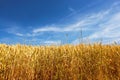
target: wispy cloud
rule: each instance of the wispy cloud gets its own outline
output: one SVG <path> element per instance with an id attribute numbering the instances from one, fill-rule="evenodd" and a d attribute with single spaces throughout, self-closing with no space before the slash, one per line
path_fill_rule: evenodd
<path id="1" fill-rule="evenodd" d="M 33 33 L 46 32 L 52 31 L 55 32 L 64 32 L 68 31 L 71 32 L 76 31 L 80 31 L 81 29 L 84 30 L 94 30 L 94 28 L 90 28 L 94 26 L 93 25 L 97 24 L 100 20 L 104 18 L 104 16 L 108 14 L 109 13 L 109 9 L 108 11 L 102 12 L 95 14 L 94 14 L 87 16 L 84 18 L 75 22 L 72 24 L 67 25 L 63 26 L 58 25 L 50 26 L 52 25 L 45 26 L 41 28 L 42 27 L 33 30 Z"/>
<path id="2" fill-rule="evenodd" d="M 119 11 L 112 13 L 114 11 L 112 10 L 107 14 L 109 15 L 104 16 L 104 19 L 103 17 L 99 23 L 98 21 L 97 28 L 99 28 L 94 31 L 92 31 L 94 32 L 83 38 L 88 38 L 91 42 L 94 41 L 92 42 L 101 41 L 101 39 L 103 43 L 111 43 L 115 41 L 117 41 L 117 43 L 120 39 L 120 12 Z M 72 42 L 73 43 L 79 43 L 79 40 L 77 39 Z M 94 19 L 92 20 L 96 22 L 96 19 Z M 94 25 L 93 29 L 95 27 Z"/>
<path id="3" fill-rule="evenodd" d="M 13 34 L 17 36 L 21 36 L 21 37 L 25 35 L 20 32 L 22 29 L 20 27 L 16 26 L 9 26 L 9 28 L 4 28 L 6 29 L 2 30 L 8 33 Z"/>
<path id="4" fill-rule="evenodd" d="M 23 37 L 31 37 L 38 36 L 42 34 L 42 32 L 40 33 L 33 33 L 32 30 L 28 29 L 26 29 L 26 30 L 18 26 L 13 26 L 9 25 L 9 27 L 3 29 L 2 31 L 4 31 L 10 34 L 12 34 L 16 36 Z M 5 24 L 4 26 L 6 26 Z M 7 26 L 8 26 L 8 25 L 7 24 Z"/>
<path id="5" fill-rule="evenodd" d="M 112 17 L 110 19 L 101 24 L 100 25 L 101 30 L 99 31 L 94 32 L 94 33 L 89 36 L 90 39 L 99 38 L 113 38 L 120 37 L 120 31 L 119 33 L 120 29 L 120 12 L 118 12 L 114 14 L 109 15 Z"/>
<path id="6" fill-rule="evenodd" d="M 54 41 L 50 40 L 52 41 L 44 41 L 44 44 L 49 45 L 60 45 L 61 43 L 61 41 L 60 40 Z"/>
<path id="7" fill-rule="evenodd" d="M 15 33 L 15 35 L 20 36 L 25 36 L 23 34 L 19 33 Z"/>

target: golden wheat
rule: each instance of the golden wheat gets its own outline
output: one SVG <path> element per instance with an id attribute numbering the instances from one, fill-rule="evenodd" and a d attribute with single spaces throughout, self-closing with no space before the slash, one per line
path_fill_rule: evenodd
<path id="1" fill-rule="evenodd" d="M 98 44 L 88 45 L 82 44 L 74 46 L 73 45 L 53 46 L 35 46 L 19 45 L 21 44 L 15 45 L 10 45 L 0 44 L 0 80 L 120 80 L 120 46 L 118 45 L 106 45 Z"/>

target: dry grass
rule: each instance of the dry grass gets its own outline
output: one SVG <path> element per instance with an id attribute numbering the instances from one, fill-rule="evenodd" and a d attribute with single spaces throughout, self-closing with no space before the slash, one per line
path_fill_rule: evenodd
<path id="1" fill-rule="evenodd" d="M 57 46 L 36 46 L 16 45 L 10 45 L 0 44 L 0 80 L 120 80 L 120 46 L 118 45 L 106 45 L 98 44 L 88 45 L 82 44 L 75 46 L 71 45 Z"/>

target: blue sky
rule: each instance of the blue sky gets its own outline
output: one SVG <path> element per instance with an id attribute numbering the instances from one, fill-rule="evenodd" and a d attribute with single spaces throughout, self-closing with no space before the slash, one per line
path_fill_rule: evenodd
<path id="1" fill-rule="evenodd" d="M 14 44 L 18 43 L 25 44 L 38 44 L 43 45 L 48 44 L 67 44 L 65 43 L 72 44 L 77 44 L 81 42 L 81 36 L 84 43 L 93 42 L 97 42 L 101 41 L 104 43 L 110 43 L 115 42 L 113 41 L 119 42 L 120 38 L 120 1 L 118 0 L 18 0 L 0 0 L 0 41 L 1 43 Z M 81 29 L 82 31 L 82 37 L 81 34 Z"/>

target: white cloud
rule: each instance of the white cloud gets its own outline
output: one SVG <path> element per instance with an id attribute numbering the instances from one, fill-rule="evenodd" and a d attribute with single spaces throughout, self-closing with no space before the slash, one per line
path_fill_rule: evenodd
<path id="1" fill-rule="evenodd" d="M 101 38 L 115 38 L 120 37 L 120 12 L 118 12 L 116 13 L 112 15 L 111 14 L 111 18 L 105 22 L 100 25 L 101 30 L 99 31 L 94 32 L 94 33 L 89 36 L 90 39 Z"/>
<path id="2" fill-rule="evenodd" d="M 82 37 L 84 38 L 76 39 L 70 43 L 73 44 L 74 44 L 74 45 L 82 43 L 87 44 L 91 43 L 91 41 L 86 37 Z"/>
<path id="3" fill-rule="evenodd" d="M 44 44 L 49 45 L 60 45 L 61 43 L 61 41 L 59 40 L 54 41 L 50 40 L 51 41 L 47 40 L 49 41 L 44 41 Z"/>
<path id="4" fill-rule="evenodd" d="M 15 33 L 15 35 L 20 36 L 25 36 L 23 34 L 19 33 Z"/>
<path id="5" fill-rule="evenodd" d="M 110 12 L 106 12 L 104 13 L 108 15 L 103 16 L 102 16 L 102 15 L 102 13 L 98 15 L 101 15 L 102 17 L 101 17 L 100 23 L 99 20 L 97 23 L 97 18 L 96 19 L 97 14 L 94 14 L 94 16 L 89 16 L 95 19 L 91 20 L 96 23 L 91 23 L 94 24 L 98 23 L 96 26 L 97 27 L 96 30 L 92 31 L 94 32 L 83 38 L 87 38 L 92 42 L 100 42 L 102 39 L 102 41 L 104 44 L 109 43 L 113 43 L 114 41 L 119 42 L 120 40 L 120 12 L 119 11 L 112 13 L 114 11 L 113 8 Z M 74 44 L 75 44 L 79 43 L 79 39 L 77 39 L 72 42 Z M 91 28 L 95 28 L 95 26 L 94 26 Z M 100 16 L 98 17 L 99 19 L 100 17 Z"/>
<path id="6" fill-rule="evenodd" d="M 76 22 L 72 24 L 67 25 L 63 27 L 63 26 L 56 25 L 52 26 L 51 25 L 40 28 L 35 29 L 34 28 L 33 33 L 46 32 L 50 31 L 57 32 L 62 32 L 71 31 L 69 32 L 76 31 L 80 31 L 82 29 L 83 30 L 87 30 L 85 31 L 90 30 L 94 30 L 94 28 L 90 28 L 94 26 L 93 25 L 97 24 L 100 20 L 104 18 L 104 16 L 108 14 L 109 12 L 109 10 L 106 10 L 108 11 L 97 13 L 98 14 L 94 14 L 87 16 L 83 19 Z"/>
<path id="7" fill-rule="evenodd" d="M 18 33 L 22 30 L 17 26 L 9 26 L 9 28 L 7 28 L 6 27 L 5 32 L 16 35 L 17 36 L 21 36 L 21 37 L 25 35 L 21 33 Z"/>
<path id="8" fill-rule="evenodd" d="M 100 29 L 95 31 L 94 33 L 89 35 L 88 37 L 90 40 L 96 42 L 94 41 L 96 38 L 96 41 L 100 41 L 101 39 L 104 41 L 102 41 L 104 44 L 109 43 L 113 43 L 114 41 L 119 42 L 120 40 L 120 12 L 117 12 L 114 14 L 109 15 L 111 16 L 108 20 L 101 24 L 100 23 L 100 27 L 99 25 Z M 107 15 L 103 20 L 109 17 Z M 76 42 L 75 40 L 74 42 Z"/>
<path id="9" fill-rule="evenodd" d="M 51 26 L 42 28 L 35 29 L 34 28 L 33 33 L 43 32 L 48 31 L 61 32 L 61 29 L 57 27 L 49 27 Z"/>

